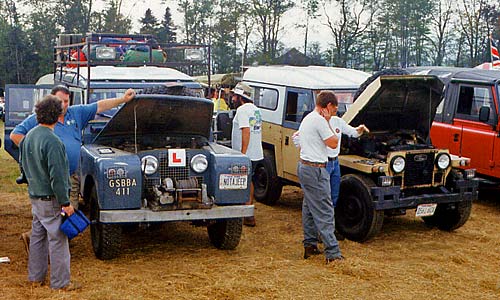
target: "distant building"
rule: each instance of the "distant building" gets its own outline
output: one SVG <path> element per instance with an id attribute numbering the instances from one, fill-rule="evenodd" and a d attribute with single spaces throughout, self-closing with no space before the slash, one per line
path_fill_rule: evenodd
<path id="1" fill-rule="evenodd" d="M 298 66 L 319 65 L 324 65 L 324 62 L 320 61 L 313 60 L 313 59 L 305 55 L 301 52 L 295 48 L 292 48 L 275 60 L 275 64 L 286 65 Z"/>

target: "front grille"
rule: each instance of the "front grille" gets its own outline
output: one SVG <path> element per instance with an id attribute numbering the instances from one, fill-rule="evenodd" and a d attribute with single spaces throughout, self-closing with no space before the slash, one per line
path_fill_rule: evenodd
<path id="1" fill-rule="evenodd" d="M 428 185 L 432 184 L 433 179 L 434 161 L 435 153 L 430 152 L 428 153 L 411 153 L 406 155 L 406 165 L 404 175 L 404 186 L 408 187 L 420 185 Z"/>
<path id="2" fill-rule="evenodd" d="M 182 180 L 190 178 L 189 174 L 190 168 L 188 163 L 186 167 L 168 167 L 168 161 L 167 152 L 158 152 L 159 170 L 160 178 L 146 178 L 145 183 L 147 189 L 155 185 L 160 185 L 160 180 L 168 177 L 177 180 Z M 197 176 L 196 178 L 198 182 L 198 187 L 200 187 L 203 182 L 203 177 Z M 191 156 L 186 152 L 186 161 L 189 162 L 191 161 Z"/>

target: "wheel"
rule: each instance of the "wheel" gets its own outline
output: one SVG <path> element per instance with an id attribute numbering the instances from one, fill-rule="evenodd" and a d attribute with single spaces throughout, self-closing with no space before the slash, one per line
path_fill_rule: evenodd
<path id="1" fill-rule="evenodd" d="M 371 76 L 362 83 L 356 92 L 353 97 L 353 101 L 355 101 L 370 84 L 379 77 L 381 76 L 388 75 L 408 75 L 409 73 L 408 71 L 401 69 L 386 69 L 377 72 Z"/>
<path id="2" fill-rule="evenodd" d="M 122 228 L 119 224 L 104 224 L 99 222 L 99 215 L 100 211 L 98 201 L 97 194 L 95 186 L 93 186 L 90 195 L 90 204 L 91 238 L 94 252 L 97 258 L 103 260 L 108 260 L 117 257 L 120 253 Z"/>
<path id="3" fill-rule="evenodd" d="M 279 199 L 281 195 L 282 191 L 282 185 L 281 181 L 277 175 L 274 159 L 274 155 L 269 151 L 264 151 L 264 159 L 257 164 L 254 177 L 254 196 L 256 200 L 262 203 L 269 205 L 274 205 Z"/>
<path id="4" fill-rule="evenodd" d="M 215 223 L 213 223 L 207 226 L 208 235 L 211 242 L 216 248 L 224 250 L 232 250 L 236 248 L 239 244 L 242 232 L 243 222 L 243 218 L 238 218 L 236 219 L 217 220 Z"/>
<path id="5" fill-rule="evenodd" d="M 384 211 L 380 210 L 375 210 L 374 204 L 370 192 L 370 188 L 375 185 L 371 179 L 359 175 L 349 174 L 341 177 L 339 200 L 335 209 L 336 229 L 348 239 L 359 242 L 364 242 L 374 237 L 382 228 L 384 216 Z"/>
<path id="6" fill-rule="evenodd" d="M 466 200 L 461 202 L 451 203 L 438 204 L 435 212 L 433 216 L 425 217 L 422 218 L 427 226 L 433 227 L 435 226 L 442 230 L 451 231 L 456 229 L 462 226 L 466 223 L 470 216 L 472 205 L 472 200 Z M 448 175 L 446 184 L 448 189 L 450 189 L 454 179 L 459 179 L 463 177 L 461 173 L 457 171 L 454 170 Z"/>

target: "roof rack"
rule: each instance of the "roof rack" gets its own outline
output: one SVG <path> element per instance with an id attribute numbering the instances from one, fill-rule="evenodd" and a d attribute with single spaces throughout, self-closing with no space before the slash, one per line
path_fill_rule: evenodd
<path id="1" fill-rule="evenodd" d="M 91 80 L 90 73 L 91 67 L 102 66 L 132 67 L 145 66 L 151 66 L 173 68 L 191 76 L 208 74 L 210 82 L 210 53 L 211 49 L 209 45 L 197 44 L 185 44 L 177 43 L 159 44 L 152 34 L 127 34 L 105 33 L 87 33 L 85 37 L 73 34 L 63 34 L 59 35 L 57 44 L 54 48 L 54 81 L 62 81 L 65 72 L 76 73 L 77 85 L 81 84 L 80 80 L 81 68 L 86 68 L 87 74 L 87 82 L 83 84 L 87 86 Z"/>

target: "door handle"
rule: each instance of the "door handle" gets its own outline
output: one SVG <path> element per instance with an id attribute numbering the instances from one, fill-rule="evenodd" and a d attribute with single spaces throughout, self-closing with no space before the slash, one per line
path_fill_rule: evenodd
<path id="1" fill-rule="evenodd" d="M 453 136 L 453 140 L 454 142 L 458 142 L 459 140 L 459 136 L 461 135 L 457 134 L 454 134 Z"/>
<path id="2" fill-rule="evenodd" d="M 289 145 L 289 138 L 287 135 L 285 138 L 285 145 Z"/>

